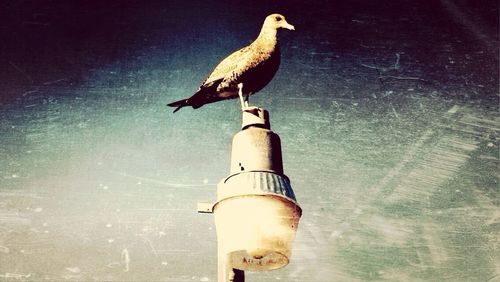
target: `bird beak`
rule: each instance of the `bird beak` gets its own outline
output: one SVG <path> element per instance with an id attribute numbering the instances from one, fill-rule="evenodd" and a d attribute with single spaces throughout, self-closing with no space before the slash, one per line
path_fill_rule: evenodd
<path id="1" fill-rule="evenodd" d="M 290 30 L 295 30 L 294 26 L 286 22 L 284 23 L 283 23 L 282 27 Z"/>

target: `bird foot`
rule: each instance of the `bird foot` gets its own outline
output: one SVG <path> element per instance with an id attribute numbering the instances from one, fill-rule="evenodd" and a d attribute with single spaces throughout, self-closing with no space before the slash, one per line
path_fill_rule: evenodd
<path id="1" fill-rule="evenodd" d="M 242 109 L 243 112 L 246 112 L 254 114 L 259 111 L 259 108 L 255 106 L 248 106 L 248 105 L 243 108 Z"/>

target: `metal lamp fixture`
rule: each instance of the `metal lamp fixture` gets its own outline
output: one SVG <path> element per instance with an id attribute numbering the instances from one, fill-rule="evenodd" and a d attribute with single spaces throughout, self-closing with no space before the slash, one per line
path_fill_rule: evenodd
<path id="1" fill-rule="evenodd" d="M 218 246 L 218 282 L 235 281 L 244 281 L 243 271 L 248 270 L 255 271 L 270 270 L 280 268 L 288 264 L 291 254 L 291 248 L 302 212 L 297 202 L 288 177 L 284 175 L 280 141 L 279 136 L 270 130 L 269 115 L 266 110 L 255 107 L 248 107 L 243 112 L 242 130 L 233 137 L 230 174 L 217 185 L 217 202 L 209 206 L 199 205 L 198 212 L 214 212 Z"/>

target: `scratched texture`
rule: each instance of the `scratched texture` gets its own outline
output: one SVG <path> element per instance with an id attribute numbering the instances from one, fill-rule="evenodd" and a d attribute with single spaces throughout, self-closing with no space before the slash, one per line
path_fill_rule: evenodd
<path id="1" fill-rule="evenodd" d="M 303 213 L 289 266 L 277 271 L 245 274 L 248 281 L 500 281 L 499 136 L 498 2 L 489 0 L 391 1 L 233 1 L 229 2 L 195 1 L 39 1 L 0 1 L 0 270 L 0 280 L 216 281 L 216 240 L 213 216 L 196 214 L 196 202 L 215 200 L 215 184 L 229 172 L 230 140 L 240 127 L 239 101 L 235 100 L 208 105 L 195 111 L 186 108 L 174 115 L 164 104 L 191 95 L 211 69 L 224 56 L 255 38 L 266 14 L 281 11 L 297 31 L 282 33 L 282 66 L 272 83 L 249 101 L 270 111 L 273 130 L 281 136 L 285 171 L 290 178 Z"/>

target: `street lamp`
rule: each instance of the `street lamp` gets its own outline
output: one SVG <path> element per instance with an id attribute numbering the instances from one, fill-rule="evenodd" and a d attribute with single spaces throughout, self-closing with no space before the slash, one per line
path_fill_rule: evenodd
<path id="1" fill-rule="evenodd" d="M 205 212 L 214 213 L 218 245 L 218 282 L 234 281 L 244 281 L 244 270 L 258 271 L 269 270 L 280 268 L 288 264 L 291 254 L 291 247 L 302 211 L 297 202 L 288 178 L 283 172 L 283 166 L 280 141 L 279 136 L 270 130 L 269 114 L 267 110 L 255 107 L 248 107 L 243 111 L 242 124 L 241 130 L 233 137 L 230 172 L 229 176 L 219 182 L 217 189 L 217 202 L 210 206 L 199 204 L 198 212 Z"/>

